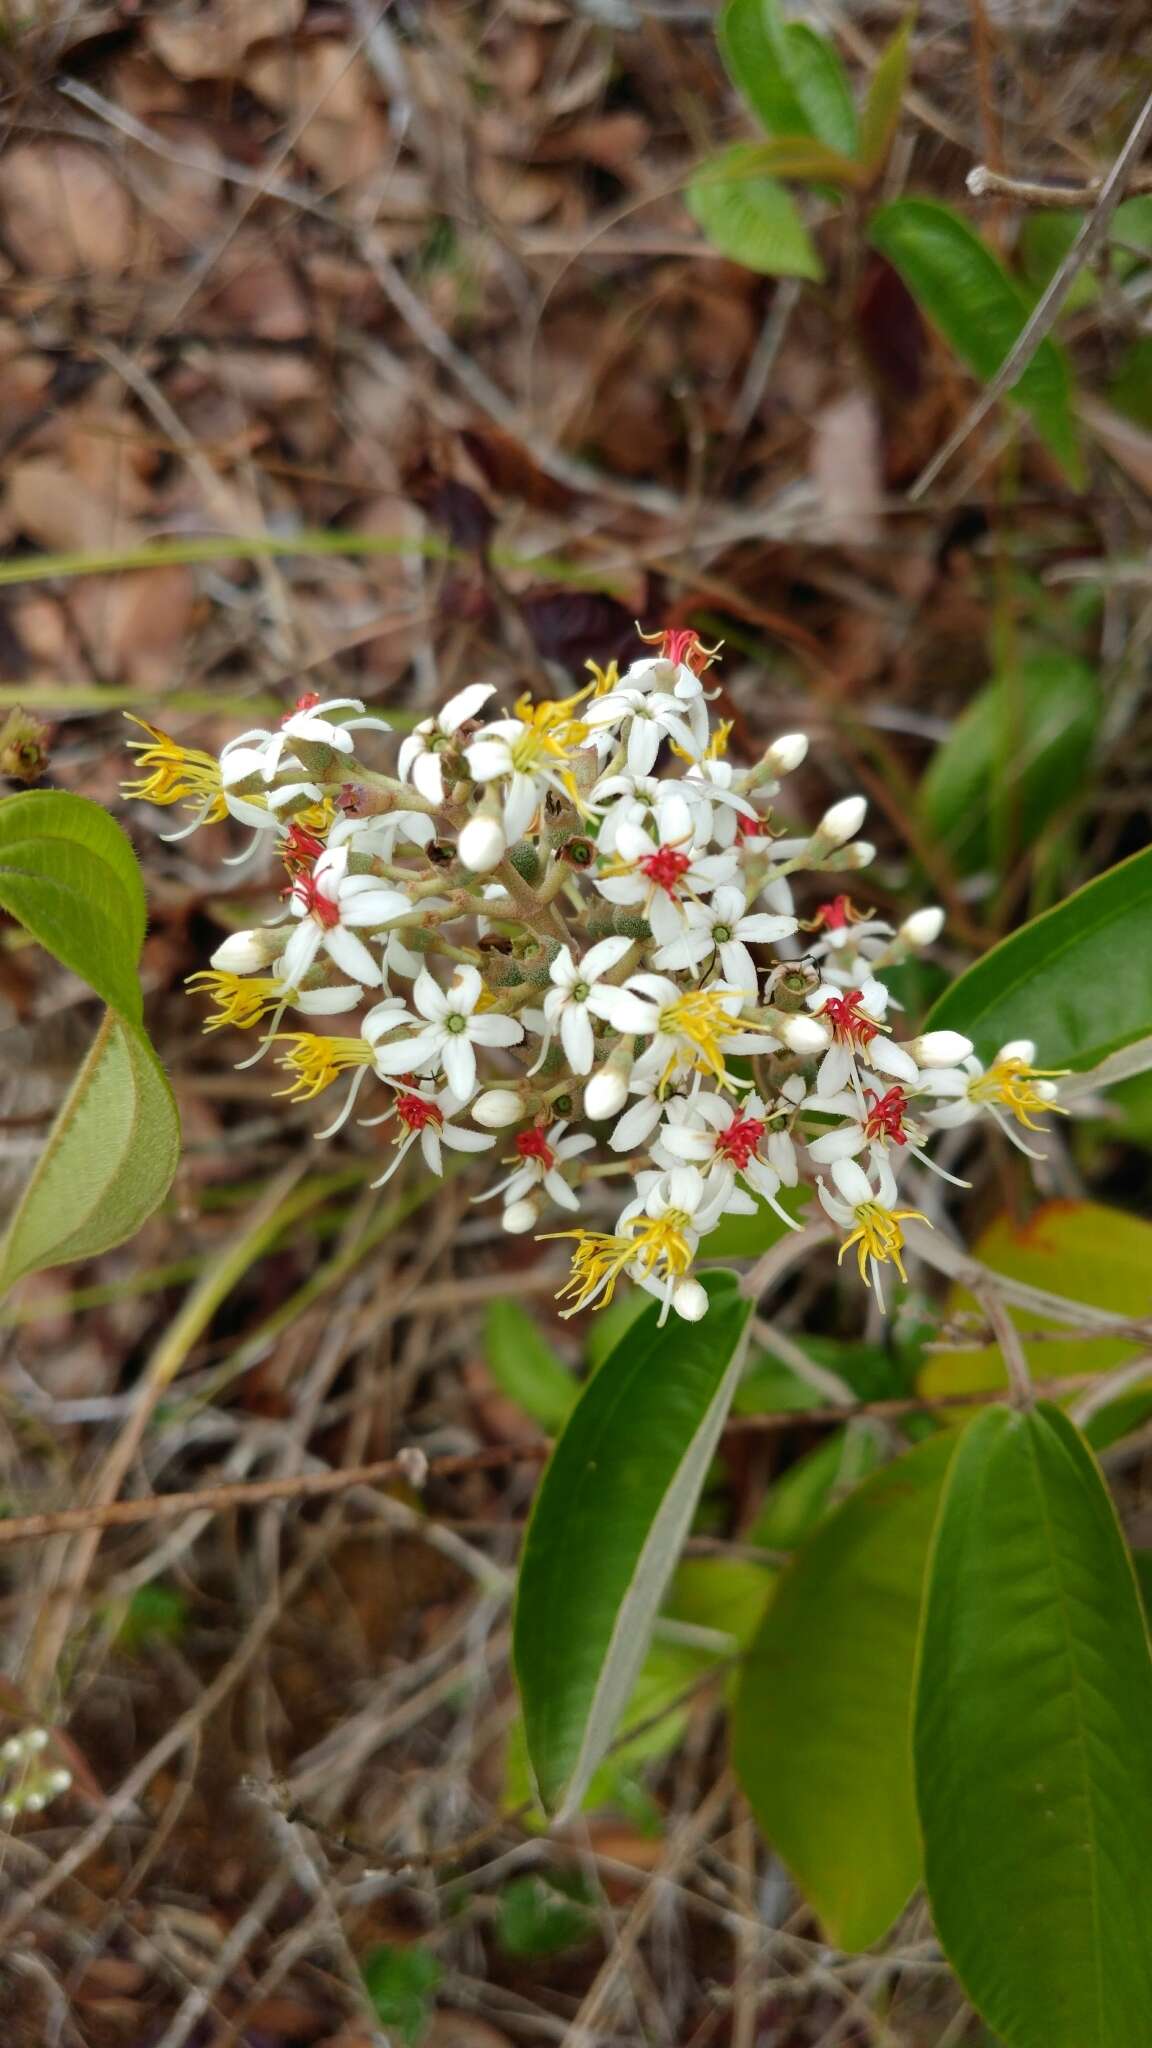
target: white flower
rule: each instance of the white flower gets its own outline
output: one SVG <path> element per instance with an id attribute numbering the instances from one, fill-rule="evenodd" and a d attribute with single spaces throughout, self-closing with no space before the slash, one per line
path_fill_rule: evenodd
<path id="1" fill-rule="evenodd" d="M 593 786 L 587 799 L 589 810 L 601 812 L 597 841 L 598 852 L 609 856 L 615 851 L 618 832 L 621 824 L 628 822 L 642 827 L 649 816 L 654 814 L 669 795 L 669 785 L 658 776 L 621 773 L 601 778 Z"/>
<path id="2" fill-rule="evenodd" d="M 502 1194 L 507 1206 L 513 1206 L 535 1190 L 540 1190 L 559 1206 L 575 1211 L 579 1209 L 579 1198 L 560 1171 L 566 1163 L 595 1146 L 596 1140 L 588 1133 L 565 1136 L 567 1122 L 559 1122 L 549 1127 L 537 1124 L 519 1133 L 515 1141 L 515 1170 L 503 1180 L 473 1199 L 479 1202 Z"/>
<path id="3" fill-rule="evenodd" d="M 884 1036 L 884 1019 L 889 993 L 882 983 L 868 978 L 862 987 L 845 991 L 825 983 L 807 998 L 818 1019 L 831 1029 L 833 1041 L 821 1064 L 817 1079 L 817 1093 L 825 1097 L 839 1094 L 850 1082 L 859 1093 L 861 1086 L 857 1069 L 857 1059 L 873 1070 L 905 1083 L 916 1083 L 920 1071 L 910 1053 Z"/>
<path id="4" fill-rule="evenodd" d="M 719 982 L 704 987 L 685 989 L 667 976 L 641 971 L 618 989 L 604 988 L 610 1024 L 623 1034 L 651 1040 L 633 1071 L 643 1077 L 658 1076 L 665 1082 L 681 1073 L 696 1074 L 710 1073 L 717 1082 L 732 1085 L 724 1065 L 725 1054 L 764 1050 L 761 1034 L 769 1031 L 768 1025 L 739 1026 L 748 992 Z"/>
<path id="5" fill-rule="evenodd" d="M 627 772 L 636 777 L 650 774 L 664 740 L 671 739 L 691 758 L 698 758 L 708 744 L 706 707 L 701 703 L 703 730 L 693 713 L 694 707 L 684 707 L 675 696 L 661 692 L 646 694 L 636 688 L 621 688 L 593 700 L 584 708 L 583 721 L 590 733 L 584 744 L 603 754 L 610 749 L 617 726 L 628 726 L 625 743 Z"/>
<path id="6" fill-rule="evenodd" d="M 736 770 L 723 758 L 706 758 L 691 764 L 679 786 L 683 797 L 690 804 L 698 839 L 703 843 L 714 842 L 723 847 L 732 846 L 739 834 L 739 818 L 758 822 L 759 816 L 753 804 L 734 787 Z"/>
<path id="7" fill-rule="evenodd" d="M 530 1072 L 536 1072 L 543 1063 L 556 1028 L 572 1072 L 582 1076 L 591 1074 L 596 1046 L 590 1017 L 609 1018 L 615 991 L 600 978 L 621 962 L 633 943 L 623 936 L 600 940 L 576 963 L 567 944 L 561 946 L 548 971 L 552 985 L 542 1002 L 546 1029 L 540 1056 Z"/>
<path id="8" fill-rule="evenodd" d="M 296 987 L 322 951 L 326 953 L 345 974 L 368 988 L 382 985 L 383 969 L 353 928 L 377 928 L 411 911 L 411 901 L 403 892 L 367 875 L 349 875 L 347 848 L 326 849 L 310 871 L 295 878 L 289 897 L 289 910 L 300 922 L 288 941 L 278 967 L 282 978 Z"/>
<path id="9" fill-rule="evenodd" d="M 882 1092 L 866 1089 L 862 1100 L 850 1090 L 830 1097 L 819 1093 L 808 1097 L 803 1106 L 825 1115 L 838 1115 L 845 1121 L 808 1141 L 808 1155 L 820 1165 L 855 1157 L 867 1151 L 871 1165 L 878 1168 L 891 1152 L 890 1163 L 910 1156 L 955 1186 L 966 1187 L 971 1185 L 938 1165 L 923 1149 L 928 1127 L 915 1120 L 906 1088 L 898 1083 Z"/>
<path id="10" fill-rule="evenodd" d="M 772 1132 L 764 1102 L 753 1092 L 738 1106 L 713 1092 L 702 1091 L 692 1097 L 668 1103 L 668 1120 L 661 1128 L 652 1156 L 669 1155 L 669 1163 L 684 1161 L 708 1170 L 709 1183 L 733 1189 L 738 1178 L 770 1205 L 790 1228 L 800 1227 L 776 1201 L 782 1184 L 794 1186 L 799 1178 L 794 1146 L 786 1131 Z"/>
<path id="11" fill-rule="evenodd" d="M 425 968 L 416 979 L 413 990 L 413 1002 L 422 1022 L 414 1034 L 392 1043 L 376 1046 L 376 1070 L 383 1075 L 443 1069 L 447 1082 L 462 1104 L 470 1101 L 477 1088 L 476 1046 L 508 1047 L 524 1038 L 521 1022 L 501 1014 L 476 1011 L 484 986 L 477 968 L 467 965 L 457 968 L 450 989 L 444 993 Z"/>
<path id="12" fill-rule="evenodd" d="M 657 944 L 667 944 L 679 935 L 684 924 L 686 902 L 723 884 L 735 881 L 739 861 L 734 851 L 703 855 L 695 848 L 691 814 L 683 798 L 673 797 L 658 813 L 659 844 L 641 827 L 626 821 L 618 830 L 614 861 L 594 877 L 595 886 L 605 899 L 620 907 L 634 908 L 647 919 Z"/>
<path id="13" fill-rule="evenodd" d="M 565 745 L 557 730 L 516 718 L 495 721 L 483 727 L 464 752 L 470 774 L 477 783 L 505 783 L 501 820 L 508 843 L 523 837 L 549 789 L 571 802 Z"/>
<path id="14" fill-rule="evenodd" d="M 1045 1127 L 1036 1121 L 1037 1114 L 1050 1110 L 1063 1115 L 1056 1100 L 1061 1070 L 1042 1070 L 1035 1067 L 1036 1049 L 1034 1041 L 1022 1039 L 1005 1043 L 986 1067 L 972 1052 L 956 1068 L 930 1069 L 924 1076 L 924 1088 L 944 1100 L 933 1109 L 925 1121 L 932 1130 L 962 1126 L 983 1113 L 989 1114 L 1013 1144 L 1032 1159 L 1047 1156 L 1028 1145 L 1014 1124 L 1039 1132 Z"/>
<path id="15" fill-rule="evenodd" d="M 434 822 L 428 814 L 400 808 L 366 817 L 343 817 L 336 820 L 328 835 L 329 849 L 346 845 L 351 852 L 388 861 L 393 860 L 398 839 L 416 847 L 426 847 L 435 836 Z"/>
<path id="16" fill-rule="evenodd" d="M 495 1139 L 456 1125 L 451 1121 L 464 1106 L 449 1087 L 435 1092 L 414 1083 L 398 1090 L 391 1108 L 384 1116 L 361 1120 L 365 1127 L 381 1124 L 395 1115 L 399 1128 L 395 1140 L 396 1156 L 383 1174 L 371 1184 L 375 1189 L 384 1185 L 397 1170 L 411 1148 L 418 1142 L 428 1170 L 439 1177 L 443 1172 L 442 1146 L 459 1152 L 478 1153 L 494 1147 Z"/>
<path id="17" fill-rule="evenodd" d="M 295 709 L 282 720 L 278 732 L 255 729 L 230 742 L 223 751 L 221 759 L 234 748 L 246 747 L 259 754 L 264 781 L 270 783 L 278 772 L 293 742 L 318 744 L 350 756 L 355 749 L 354 732 L 371 729 L 387 732 L 391 730 L 388 720 L 374 715 L 366 715 L 363 701 L 352 698 L 338 698 L 324 702 L 313 692 L 300 697 Z M 353 712 L 351 717 L 335 722 L 328 714 L 347 710 Z"/>
<path id="18" fill-rule="evenodd" d="M 397 771 L 400 779 L 409 781 L 430 802 L 440 805 L 445 799 L 441 755 L 449 750 L 460 728 L 475 717 L 494 692 L 495 684 L 472 684 L 452 696 L 435 717 L 422 720 L 402 742 L 398 754 Z"/>
<path id="19" fill-rule="evenodd" d="M 822 1178 L 818 1183 L 819 1200 L 832 1220 L 851 1233 L 841 1247 L 839 1258 L 855 1246 L 860 1277 L 873 1288 L 878 1305 L 883 1311 L 882 1268 L 888 1261 L 894 1264 L 902 1280 L 907 1278 L 902 1260 L 903 1240 L 902 1223 L 911 1218 L 927 1222 L 920 1212 L 897 1207 L 898 1194 L 894 1175 L 884 1159 L 875 1162 L 876 1187 L 854 1159 L 839 1159 L 830 1166 L 835 1192 L 830 1192 Z"/>
<path id="20" fill-rule="evenodd" d="M 717 887 L 709 903 L 689 902 L 685 907 L 685 929 L 653 955 L 653 965 L 660 970 L 696 970 L 717 951 L 724 980 L 755 995 L 758 985 L 756 966 L 748 949 L 748 944 L 771 944 L 798 931 L 797 919 L 765 913 L 748 913 L 743 890 L 732 883 Z"/>

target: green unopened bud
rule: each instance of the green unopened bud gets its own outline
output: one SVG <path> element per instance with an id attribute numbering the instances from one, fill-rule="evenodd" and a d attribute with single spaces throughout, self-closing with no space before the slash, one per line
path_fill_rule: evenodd
<path id="1" fill-rule="evenodd" d="M 22 783 L 32 784 L 41 778 L 48 766 L 51 729 L 19 706 L 13 709 L 0 727 L 0 775 Z"/>
<path id="2" fill-rule="evenodd" d="M 535 884 L 539 879 L 541 871 L 540 859 L 535 847 L 530 840 L 520 840 L 509 849 L 508 857 L 513 867 L 523 880 L 530 884 Z"/>

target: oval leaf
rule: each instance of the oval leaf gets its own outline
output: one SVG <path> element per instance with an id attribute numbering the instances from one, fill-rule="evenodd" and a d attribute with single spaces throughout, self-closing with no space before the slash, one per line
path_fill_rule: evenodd
<path id="1" fill-rule="evenodd" d="M 658 1305 L 653 1303 L 582 1393 L 542 1479 L 527 1533 L 516 1604 L 514 1650 L 528 1749 L 542 1803 L 549 1810 L 575 1811 L 613 1733 L 640 1669 L 656 1614 L 688 1529 L 742 1366 L 742 1340 L 751 1310 L 728 1274 L 704 1275 L 711 1308 L 701 1323 L 657 1327 Z"/>
<path id="2" fill-rule="evenodd" d="M 137 1022 L 143 1007 L 136 969 L 146 927 L 146 905 L 135 855 L 125 833 L 99 805 L 65 791 L 32 791 L 0 800 L 0 904 L 63 964 L 83 978 L 114 1010 Z"/>
<path id="3" fill-rule="evenodd" d="M 747 160 L 755 145 L 740 145 L 708 165 L 693 181 L 685 194 L 691 212 L 714 246 L 724 255 L 750 269 L 770 275 L 819 279 L 823 276 L 822 264 L 797 206 L 783 186 L 762 175 L 749 175 Z"/>
<path id="4" fill-rule="evenodd" d="M 19 1202 L 0 1248 L 0 1292 L 26 1273 L 97 1254 L 129 1237 L 160 1202 L 172 1181 L 179 1155 L 180 1129 L 170 1084 L 143 1032 L 108 1012 L 57 1118 L 44 1151 Z"/>
<path id="5" fill-rule="evenodd" d="M 1133 1569 L 1102 1477 L 1079 1433 L 1058 1410 L 1045 1406 L 1027 1414 L 987 1409 L 963 1432 L 946 1481 L 930 1567 L 917 1695 L 914 1755 L 928 1890 L 940 1938 L 967 1992 L 1008 2048 L 1118 2048 L 1147 2039 L 1152 1983 L 1152 1660 Z"/>
<path id="6" fill-rule="evenodd" d="M 518 1404 L 546 1430 L 554 1431 L 563 1426 L 579 1394 L 578 1383 L 544 1338 L 531 1315 L 513 1298 L 500 1298 L 489 1302 L 485 1323 L 485 1351 L 489 1370 L 502 1392 Z"/>
<path id="7" fill-rule="evenodd" d="M 919 1879 L 921 1865 L 909 1727 L 925 1565 L 941 1487 L 954 1441 L 942 1433 L 871 1477 L 818 1529 L 784 1573 L 744 1672 L 735 1709 L 733 1760 L 759 1824 L 792 1870 L 836 1946 L 855 1951 L 878 1941 L 902 1910 Z"/>
<path id="8" fill-rule="evenodd" d="M 718 32 L 722 56 L 730 76 L 758 116 L 768 134 L 775 136 L 813 136 L 846 156 L 854 155 L 857 147 L 857 122 L 851 95 L 836 53 L 827 40 L 803 23 L 785 23 L 775 0 L 730 0 L 722 14 Z"/>
<path id="9" fill-rule="evenodd" d="M 1071 654 L 1040 652 L 1024 657 L 1011 673 L 995 678 L 972 700 L 933 759 L 918 793 L 923 820 L 962 874 L 992 863 L 1003 873 L 1017 846 L 1030 846 L 1045 826 L 1084 785 L 1085 768 L 1093 750 L 1099 714 L 1099 693 L 1094 669 Z"/>
<path id="10" fill-rule="evenodd" d="M 992 949 L 953 984 L 932 1008 L 929 1026 L 956 1028 L 971 1037 L 981 1058 L 990 1058 L 1004 1042 L 1023 1037 L 1035 1038 L 1044 1067 L 1092 1068 L 1113 1052 L 1152 1033 L 1152 849 L 1147 849 L 1108 871 Z"/>
<path id="11" fill-rule="evenodd" d="M 872 177 L 881 170 L 886 162 L 900 116 L 908 69 L 910 37 L 915 13 L 910 14 L 888 43 L 874 71 L 861 116 L 859 150 L 861 162 Z"/>
<path id="12" fill-rule="evenodd" d="M 882 207 L 872 218 L 868 234 L 874 246 L 891 262 L 924 312 L 977 377 L 986 382 L 1001 368 L 1031 311 L 1026 297 L 1006 273 L 994 254 L 959 216 L 936 202 L 910 197 Z M 1050 338 L 1044 338 L 1011 390 L 1011 396 L 1027 410 L 1040 436 L 1074 482 L 1079 479 L 1080 461 L 1073 415 L 1070 374 L 1064 354 Z"/>

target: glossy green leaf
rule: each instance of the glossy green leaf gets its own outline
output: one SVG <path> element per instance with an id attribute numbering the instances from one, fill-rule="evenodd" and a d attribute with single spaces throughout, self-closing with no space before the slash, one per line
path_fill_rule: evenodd
<path id="1" fill-rule="evenodd" d="M 1029 212 L 1022 224 L 1016 252 L 1018 262 L 1026 280 L 1038 298 L 1067 256 L 1083 223 L 1083 215 L 1075 210 Z M 1099 295 L 1099 283 L 1090 266 L 1085 265 L 1077 275 L 1063 303 L 1063 314 L 1074 313 L 1095 302 Z"/>
<path id="2" fill-rule="evenodd" d="M 910 197 L 891 202 L 873 215 L 868 232 L 873 245 L 892 263 L 921 308 L 977 377 L 988 382 L 1002 366 L 1026 322 L 1030 309 L 1026 296 L 1003 269 L 995 255 L 958 214 L 933 201 Z M 1039 435 L 1073 481 L 1079 481 L 1081 470 L 1069 369 L 1063 353 L 1050 338 L 1044 338 L 1009 394 L 1028 412 Z"/>
<path id="3" fill-rule="evenodd" d="M 375 2015 L 408 2048 L 417 2048 L 427 2029 L 437 1988 L 443 1975 L 443 1965 L 431 1951 L 415 1944 L 408 1946 L 380 1944 L 369 1952 L 362 1966 L 364 1980 Z"/>
<path id="4" fill-rule="evenodd" d="M 747 1664 L 737 1699 L 734 1727 L 734 1763 L 755 1815 L 838 1947 L 861 1950 L 879 1939 L 903 1909 L 920 1876 L 920 1852 L 912 1776 L 910 1718 L 925 1561 L 952 1440 L 940 1434 L 872 1476 L 817 1530 L 782 1576 Z"/>
<path id="5" fill-rule="evenodd" d="M 688 207 L 710 241 L 723 255 L 753 270 L 770 275 L 819 279 L 823 274 L 821 262 L 795 202 L 783 186 L 768 177 L 747 175 L 746 145 L 739 145 L 697 174 L 686 192 Z"/>
<path id="6" fill-rule="evenodd" d="M 64 965 L 82 977 L 112 1008 L 131 1021 L 139 1021 L 142 1010 L 137 965 L 146 927 L 146 906 L 136 858 L 127 837 L 104 809 L 82 797 L 60 791 L 32 791 L 0 799 L 0 904 Z"/>
<path id="7" fill-rule="evenodd" d="M 747 1533 L 747 1542 L 770 1549 L 794 1550 L 807 1541 L 832 1512 L 874 1472 L 881 1458 L 883 1440 L 877 1429 L 862 1420 L 830 1432 L 826 1439 L 782 1472 L 770 1486 L 762 1504 Z"/>
<path id="8" fill-rule="evenodd" d="M 1041 1205 L 1025 1221 L 1008 1214 L 996 1218 L 973 1244 L 973 1257 L 996 1273 L 1138 1321 L 1152 1313 L 1152 1224 L 1101 1203 L 1055 1201 Z M 1006 1312 L 1026 1336 L 1023 1351 L 1036 1380 L 1108 1371 L 1139 1355 L 1141 1345 L 1123 1338 L 1070 1331 L 1031 1309 L 1009 1305 Z M 951 1348 L 926 1355 L 919 1377 L 919 1392 L 931 1399 L 1004 1386 L 1007 1380 L 998 1347 L 990 1343 L 982 1348 Z M 983 1326 L 984 1316 L 973 1296 L 955 1286 L 948 1295 L 947 1312 L 951 1326 L 959 1331 L 966 1316 Z"/>
<path id="9" fill-rule="evenodd" d="M 550 1433 L 563 1426 L 579 1394 L 578 1383 L 542 1335 L 535 1320 L 516 1300 L 503 1297 L 489 1303 L 485 1323 L 485 1352 L 489 1369 L 499 1388 Z"/>
<path id="10" fill-rule="evenodd" d="M 843 70 L 831 44 L 804 23 L 785 21 L 776 0 L 727 0 L 717 31 L 727 71 L 771 136 L 814 136 L 847 157 L 856 154 L 858 137 L 855 109 Z"/>
<path id="11" fill-rule="evenodd" d="M 554 1955 L 578 1945 L 596 1931 L 596 1921 L 586 1880 L 579 1871 L 533 1872 L 512 1880 L 501 1890 L 496 1925 L 496 1937 L 502 1949 L 511 1956 L 536 1958 Z"/>
<path id="12" fill-rule="evenodd" d="M 1043 1067 L 1088 1069 L 1111 1053 L 1152 1033 L 1152 849 L 1147 849 L 1106 872 L 999 944 L 955 981 L 933 1007 L 928 1023 L 933 1028 L 951 1027 L 970 1035 L 981 1058 L 990 1058 L 1003 1043 L 1022 1037 L 1035 1038 Z"/>
<path id="13" fill-rule="evenodd" d="M 1028 1414 L 990 1407 L 966 1427 L 948 1473 L 930 1562 L 915 1713 L 916 1780 L 929 1895 L 939 1937 L 969 1996 L 1009 2048 L 1132 2048 L 1148 2037 L 1152 1984 L 1152 1659 L 1133 1570 L 1101 1472 L 1077 1431 L 1057 1409 L 1043 1406 Z"/>
<path id="14" fill-rule="evenodd" d="M 786 136 L 758 143 L 743 144 L 700 168 L 696 175 L 700 184 L 725 178 L 798 178 L 830 185 L 860 186 L 866 182 L 866 173 L 858 162 L 813 136 Z"/>
<path id="15" fill-rule="evenodd" d="M 777 1210 L 757 1196 L 757 1209 L 754 1215 L 723 1217 L 714 1229 L 703 1239 L 699 1256 L 704 1261 L 724 1261 L 759 1257 L 788 1234 L 788 1226 L 782 1222 Z M 806 1187 L 781 1190 L 777 1199 L 781 1208 L 798 1220 L 811 1200 L 811 1189 Z"/>
<path id="16" fill-rule="evenodd" d="M 542 1803 L 549 1810 L 574 1811 L 612 1738 L 642 1663 L 657 1612 L 692 1518 L 742 1365 L 742 1341 L 751 1311 L 729 1274 L 704 1275 L 711 1306 L 701 1322 L 658 1325 L 659 1306 L 654 1302 L 581 1394 L 540 1484 L 525 1543 L 515 1614 L 514 1653 L 529 1753 Z"/>
<path id="17" fill-rule="evenodd" d="M 44 1151 L 18 1203 L 0 1247 L 0 1292 L 27 1272 L 95 1255 L 131 1236 L 162 1199 L 172 1181 L 179 1155 L 179 1121 L 170 1085 L 143 1031 L 108 1012 L 55 1122 Z"/>
<path id="18" fill-rule="evenodd" d="M 918 794 L 922 821 L 959 871 L 967 874 L 992 864 L 1002 871 L 1020 846 L 1029 846 L 1082 787 L 1095 742 L 1100 704 L 1095 670 L 1072 654 L 1047 651 L 1024 656 L 1011 673 L 999 676 L 976 695 L 933 758 Z"/>
<path id="19" fill-rule="evenodd" d="M 900 117 L 908 73 L 909 43 L 915 15 L 910 14 L 888 43 L 874 71 L 860 118 L 859 156 L 862 164 L 873 176 L 881 170 L 886 162 Z"/>

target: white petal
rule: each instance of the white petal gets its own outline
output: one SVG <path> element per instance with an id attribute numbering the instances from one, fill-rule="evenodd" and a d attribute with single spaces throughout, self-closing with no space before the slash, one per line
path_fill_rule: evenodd
<path id="1" fill-rule="evenodd" d="M 290 986 L 296 986 L 312 966 L 320 950 L 323 935 L 322 928 L 310 918 L 300 923 L 289 937 L 280 965 L 282 978 Z"/>
<path id="2" fill-rule="evenodd" d="M 437 721 L 442 732 L 449 734 L 455 733 L 461 725 L 476 717 L 482 707 L 495 692 L 496 684 L 477 683 L 467 686 L 449 698 L 440 711 Z"/>
<path id="3" fill-rule="evenodd" d="M 441 760 L 439 754 L 432 752 L 424 752 L 417 757 L 412 765 L 411 778 L 414 787 L 427 801 L 437 804 L 443 803 L 445 795 Z"/>
<path id="4" fill-rule="evenodd" d="M 596 942 L 582 958 L 578 978 L 592 984 L 621 961 L 633 942 L 625 936 L 612 936 Z"/>
<path id="5" fill-rule="evenodd" d="M 562 1044 L 572 1070 L 575 1074 L 586 1075 L 592 1072 L 595 1048 L 593 1031 L 585 1006 L 571 1003 L 565 1010 L 561 1019 L 560 1032 Z"/>
<path id="6" fill-rule="evenodd" d="M 874 1200 L 873 1191 L 866 1174 L 854 1159 L 840 1159 L 833 1162 L 831 1170 L 833 1180 L 842 1198 L 853 1210 L 861 1204 Z"/>
<path id="7" fill-rule="evenodd" d="M 383 969 L 359 937 L 343 926 L 337 926 L 323 934 L 322 943 L 329 956 L 343 972 L 367 987 L 381 986 L 383 982 Z"/>
<path id="8" fill-rule="evenodd" d="M 469 1015 L 474 1011 L 483 991 L 483 981 L 478 969 L 469 963 L 456 966 L 446 1000 L 448 1010 L 458 1014 Z"/>
<path id="9" fill-rule="evenodd" d="M 463 1102 L 467 1102 L 475 1092 L 477 1084 L 477 1074 L 475 1052 L 469 1039 L 461 1033 L 447 1034 L 442 1050 L 442 1066 L 447 1079 L 454 1092 Z"/>
<path id="10" fill-rule="evenodd" d="M 468 1034 L 473 1043 L 488 1046 L 507 1047 L 521 1042 L 524 1037 L 524 1027 L 520 1020 L 497 1014 L 480 1013 L 470 1017 Z"/>
<path id="11" fill-rule="evenodd" d="M 419 1012 L 431 1021 L 441 1022 L 449 1013 L 449 1002 L 427 969 L 423 967 L 413 986 L 413 999 Z"/>

